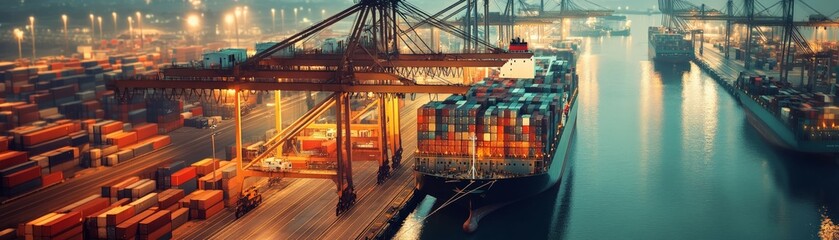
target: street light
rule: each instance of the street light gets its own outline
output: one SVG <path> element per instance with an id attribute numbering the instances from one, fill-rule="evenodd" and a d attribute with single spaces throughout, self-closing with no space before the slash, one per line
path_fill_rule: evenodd
<path id="1" fill-rule="evenodd" d="M 30 27 L 32 39 L 32 47 L 33 45 L 32 52 L 32 63 L 34 63 L 36 58 L 36 53 L 35 34 L 35 20 L 34 16 L 30 16 L 29 18 L 31 27 Z"/>
<path id="2" fill-rule="evenodd" d="M 281 27 L 284 32 L 286 30 L 285 21 L 284 13 L 284 9 L 281 9 L 280 14 L 281 12 Z"/>
<path id="3" fill-rule="evenodd" d="M 116 12 L 112 12 L 112 15 L 114 23 L 114 36 L 117 36 L 118 34 L 118 29 L 117 14 Z"/>
<path id="4" fill-rule="evenodd" d="M 298 23 L 298 9 L 296 8 L 294 8 L 294 14 L 295 18 L 294 27 L 296 30 Z"/>
<path id="5" fill-rule="evenodd" d="M 325 15 L 326 13 L 325 9 L 322 9 L 321 11 L 321 15 L 323 21 L 325 19 Z"/>
<path id="6" fill-rule="evenodd" d="M 89 17 L 91 25 L 91 43 L 94 42 L 95 42 L 95 18 L 93 14 L 90 14 Z"/>
<path id="7" fill-rule="evenodd" d="M 14 34 L 18 41 L 19 53 L 19 59 L 22 59 L 22 44 L 21 42 L 24 35 L 24 32 L 17 28 L 14 29 Z"/>
<path id="8" fill-rule="evenodd" d="M 99 26 L 100 36 L 100 40 L 104 39 L 103 35 L 102 18 L 101 16 L 98 16 L 97 19 Z"/>
<path id="9" fill-rule="evenodd" d="M 127 18 L 127 22 L 129 30 L 129 33 L 131 41 L 131 46 L 133 49 L 134 45 L 134 41 L 133 26 L 133 20 L 131 16 L 128 16 Z"/>
<path id="10" fill-rule="evenodd" d="M 275 32 L 275 13 L 276 13 L 274 8 L 271 9 L 272 23 L 272 32 Z"/>
<path id="11" fill-rule="evenodd" d="M 198 29 L 200 24 L 200 20 L 198 16 L 196 15 L 189 15 L 186 20 L 188 27 L 194 29 Z M 199 28 L 199 31 L 196 31 L 195 41 L 197 45 L 198 43 L 198 37 L 200 30 Z"/>
<path id="12" fill-rule="evenodd" d="M 215 163 L 216 159 L 215 153 L 216 149 L 215 144 L 215 137 L 216 133 L 215 131 L 217 127 L 217 120 L 214 118 L 212 118 L 212 123 L 209 128 L 211 129 L 211 142 L 212 148 L 211 153 L 212 151 L 213 178 L 213 182 L 215 182 L 216 176 L 216 168 L 217 164 Z M 217 187 L 214 184 L 213 188 Z"/>
<path id="13" fill-rule="evenodd" d="M 235 17 L 234 18 L 234 28 L 236 40 L 236 47 L 240 47 L 239 38 L 238 23 L 238 19 L 241 14 L 241 12 L 239 8 L 238 7 L 234 13 Z"/>
<path id="14" fill-rule="evenodd" d="M 144 46 L 144 37 L 143 32 L 142 17 L 141 13 L 138 11 L 137 10 L 136 14 L 138 21 L 138 25 L 140 33 L 141 47 L 141 50 Z"/>
<path id="15" fill-rule="evenodd" d="M 68 18 L 66 14 L 63 14 L 62 17 L 63 24 L 64 28 L 65 48 L 64 47 L 65 52 L 69 53 L 68 35 L 68 31 L 67 27 L 68 23 Z"/>

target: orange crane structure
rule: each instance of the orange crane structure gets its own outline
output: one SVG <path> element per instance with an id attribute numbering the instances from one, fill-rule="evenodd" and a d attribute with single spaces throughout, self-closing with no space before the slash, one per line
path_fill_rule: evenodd
<path id="1" fill-rule="evenodd" d="M 402 157 L 397 100 L 409 93 L 433 93 L 464 94 L 469 86 L 469 82 L 433 84 L 416 81 L 416 76 L 463 77 L 466 68 L 502 67 L 509 59 L 533 57 L 531 53 L 509 53 L 459 28 L 423 12 L 413 5 L 403 0 L 359 0 L 350 7 L 283 40 L 271 47 L 227 69 L 205 69 L 175 66 L 163 69 L 157 77 L 113 81 L 108 84 L 121 99 L 152 94 L 179 96 L 191 94 L 219 94 L 224 91 L 233 91 L 234 98 L 239 99 L 243 93 L 256 91 L 275 92 L 277 125 L 277 134 L 267 139 L 265 144 L 266 150 L 249 162 L 242 162 L 241 101 L 235 101 L 236 160 L 241 176 L 264 176 L 294 178 L 317 178 L 333 180 L 337 184 L 338 201 L 335 214 L 342 214 L 357 201 L 352 178 L 353 142 L 353 113 L 350 102 L 356 98 L 375 98 L 370 108 L 377 107 L 379 114 L 378 126 L 369 129 L 378 133 L 369 135 L 380 139 L 379 173 L 380 182 L 388 176 L 391 169 L 399 166 Z M 318 128 L 313 122 L 330 110 L 335 112 L 336 128 L 334 139 L 337 146 L 335 153 L 335 169 L 296 169 L 276 171 L 268 171 L 258 166 L 262 160 L 283 155 L 283 146 L 308 128 Z M 341 44 L 340 50 L 333 53 L 324 53 L 317 51 L 295 51 L 291 57 L 276 54 L 304 41 L 338 22 L 354 18 L 349 35 Z M 413 31 L 400 24 L 412 22 L 431 22 L 440 30 L 477 44 L 461 53 L 445 53 L 434 51 Z M 281 122 L 280 91 L 308 91 L 331 92 L 329 96 L 284 129 Z"/>

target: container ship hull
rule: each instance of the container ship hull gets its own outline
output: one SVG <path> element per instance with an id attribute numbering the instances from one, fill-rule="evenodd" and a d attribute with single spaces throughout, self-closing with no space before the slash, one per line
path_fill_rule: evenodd
<path id="1" fill-rule="evenodd" d="M 656 46 L 651 43 L 649 46 L 649 58 L 656 62 L 667 63 L 687 63 L 694 58 L 694 55 L 689 53 L 661 53 L 656 50 Z"/>
<path id="2" fill-rule="evenodd" d="M 541 193 L 557 184 L 562 177 L 565 169 L 573 135 L 576 130 L 577 102 L 574 96 L 566 121 L 566 124 L 562 132 L 549 166 L 549 170 L 541 174 L 521 177 L 498 179 L 482 179 L 476 180 L 451 178 L 415 171 L 416 183 L 416 189 L 435 197 L 442 202 L 454 197 L 458 194 L 464 195 L 453 203 L 475 209 L 487 206 L 501 206 Z"/>
<path id="3" fill-rule="evenodd" d="M 737 94 L 746 114 L 747 120 L 765 139 L 774 144 L 781 147 L 800 152 L 819 154 L 835 154 L 839 152 L 839 141 L 808 141 L 797 138 L 793 131 L 777 117 L 763 107 L 757 102 L 751 98 L 749 94 L 739 89 Z"/>

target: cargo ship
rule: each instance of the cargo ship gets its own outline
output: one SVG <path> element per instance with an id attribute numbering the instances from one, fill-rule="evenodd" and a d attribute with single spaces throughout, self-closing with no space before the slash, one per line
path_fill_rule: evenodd
<path id="1" fill-rule="evenodd" d="M 766 139 L 773 144 L 792 150 L 800 152 L 831 155 L 839 152 L 839 107 L 833 104 L 837 97 L 833 94 L 817 93 L 805 93 L 786 86 L 780 82 L 765 76 L 752 76 L 741 73 L 736 82 L 737 96 L 746 113 L 748 122 Z"/>
<path id="2" fill-rule="evenodd" d="M 575 71 L 574 49 L 552 49 L 538 50 L 534 52 L 535 78 L 521 79 L 490 77 L 472 86 L 466 95 L 453 95 L 442 101 L 432 101 L 418 109 L 418 150 L 414 167 L 417 189 L 444 202 L 442 207 L 452 204 L 470 208 L 469 218 L 463 225 L 464 232 L 472 232 L 476 230 L 480 219 L 494 210 L 545 191 L 559 182 L 563 175 L 572 138 L 575 131 L 577 111 L 577 87 L 578 77 Z"/>
<path id="3" fill-rule="evenodd" d="M 690 40 L 685 39 L 686 33 L 663 27 L 650 27 L 648 34 L 649 44 L 648 49 L 649 57 L 656 62 L 673 63 L 687 63 L 695 57 L 694 47 Z"/>

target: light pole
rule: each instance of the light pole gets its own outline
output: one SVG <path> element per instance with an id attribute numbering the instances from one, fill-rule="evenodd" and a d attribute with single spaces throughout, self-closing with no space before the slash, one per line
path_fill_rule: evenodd
<path id="1" fill-rule="evenodd" d="M 241 11 L 237 8 L 234 14 L 235 14 L 234 21 L 234 28 L 236 40 L 236 45 L 237 49 L 240 45 L 239 40 L 238 19 L 241 14 Z"/>
<path id="2" fill-rule="evenodd" d="M 293 27 L 294 28 L 296 29 L 298 25 L 298 9 L 296 8 L 294 8 L 294 12 L 295 20 Z"/>
<path id="3" fill-rule="evenodd" d="M 198 29 L 195 36 L 195 44 L 197 45 L 199 44 L 198 37 L 199 33 L 200 35 L 200 30 L 199 26 L 200 24 L 200 20 L 198 16 L 194 15 L 191 15 L 187 17 L 187 24 L 189 29 L 194 29 L 192 30 Z"/>
<path id="4" fill-rule="evenodd" d="M 212 151 L 211 149 L 212 154 L 213 176 L 213 182 L 215 182 L 216 176 L 216 167 L 217 165 L 215 161 L 216 161 L 215 150 L 216 150 L 215 143 L 215 137 L 216 133 L 215 131 L 217 127 L 217 121 L 213 117 L 212 121 L 213 121 L 211 125 L 210 124 L 211 134 L 211 143 Z M 215 184 L 213 187 L 215 188 Z"/>
<path id="5" fill-rule="evenodd" d="M 247 33 L 248 29 L 247 20 L 248 6 L 244 6 L 243 8 L 242 17 L 242 26 L 245 31 L 243 32 L 246 33 Z"/>
<path id="6" fill-rule="evenodd" d="M 95 19 L 93 14 L 90 14 L 89 17 L 91 25 L 91 43 L 95 42 Z"/>
<path id="7" fill-rule="evenodd" d="M 325 9 L 322 9 L 321 12 L 321 20 L 325 20 L 325 16 L 326 12 Z"/>
<path id="8" fill-rule="evenodd" d="M 137 10 L 136 15 L 138 19 L 138 25 L 140 33 L 141 47 L 141 50 L 144 46 L 144 41 L 142 17 L 141 13 L 138 11 Z"/>
<path id="9" fill-rule="evenodd" d="M 112 12 L 112 15 L 114 23 L 114 36 L 117 36 L 118 34 L 118 16 L 116 12 Z"/>
<path id="10" fill-rule="evenodd" d="M 14 34 L 18 41 L 19 55 L 19 59 L 22 59 L 22 44 L 21 42 L 24 35 L 24 32 L 19 29 L 15 28 L 17 29 L 14 29 Z"/>
<path id="11" fill-rule="evenodd" d="M 277 31 L 275 29 L 275 17 L 276 13 L 274 8 L 271 9 L 272 23 L 272 32 L 273 32 Z"/>
<path id="12" fill-rule="evenodd" d="M 226 30 L 227 34 L 226 38 L 227 36 L 228 39 L 233 37 L 233 32 L 232 34 L 233 29 L 234 19 L 235 18 L 233 15 L 229 14 L 228 13 L 225 17 L 225 21 L 227 25 Z"/>
<path id="13" fill-rule="evenodd" d="M 66 14 L 63 14 L 62 17 L 63 24 L 64 28 L 65 48 L 65 53 L 69 53 L 68 34 L 68 27 L 67 29 L 68 22 L 68 18 Z"/>
<path id="14" fill-rule="evenodd" d="M 99 26 L 100 36 L 100 40 L 104 39 L 103 32 L 102 21 L 102 17 L 100 16 L 98 16 L 97 19 Z"/>
<path id="15" fill-rule="evenodd" d="M 129 33 L 131 41 L 131 47 L 133 50 L 134 46 L 134 42 L 133 27 L 133 20 L 131 16 L 128 16 L 127 18 L 127 22 L 129 30 Z"/>
<path id="16" fill-rule="evenodd" d="M 36 53 L 35 34 L 35 20 L 34 16 L 30 16 L 29 18 L 31 27 L 30 27 L 32 39 L 32 47 L 33 45 L 32 52 L 32 63 L 34 63 L 36 58 Z"/>
<path id="17" fill-rule="evenodd" d="M 284 32 L 286 30 L 285 21 L 284 13 L 284 9 L 282 9 L 280 10 L 281 16 L 281 27 Z"/>

